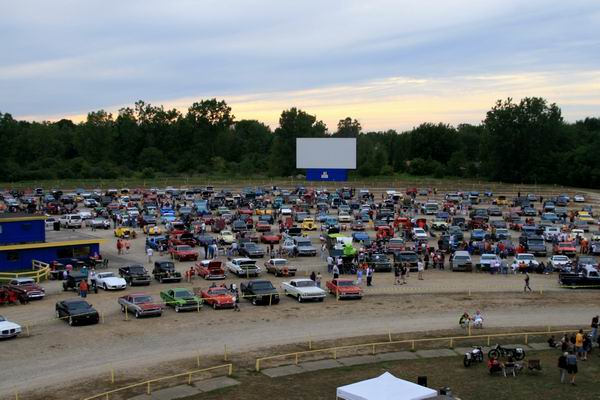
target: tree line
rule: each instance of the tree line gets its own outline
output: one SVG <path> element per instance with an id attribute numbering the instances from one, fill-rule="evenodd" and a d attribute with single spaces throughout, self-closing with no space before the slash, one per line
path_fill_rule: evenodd
<path id="1" fill-rule="evenodd" d="M 35 122 L 16 120 L 9 114 L 0 112 L 0 181 L 42 180 L 47 179 L 141 177 L 210 174 L 242 177 L 256 175 L 279 177 L 303 173 L 295 169 L 295 138 L 300 137 L 357 137 L 357 170 L 352 173 L 364 177 L 405 173 L 419 176 L 475 178 L 517 183 L 559 184 L 587 187 L 600 187 L 600 119 L 591 117 L 574 123 L 564 122 L 559 106 L 533 96 L 516 102 L 511 99 L 497 101 L 479 125 L 464 124 L 424 123 L 408 131 L 363 132 L 360 122 L 350 117 L 340 120 L 334 132 L 315 116 L 296 108 L 282 111 L 277 129 L 271 130 L 267 125 L 255 120 L 236 120 L 227 102 L 213 99 L 193 103 L 185 113 L 139 101 L 133 106 L 120 109 L 115 116 L 103 110 L 90 112 L 85 121 L 76 124 L 66 118 L 55 122 Z"/>

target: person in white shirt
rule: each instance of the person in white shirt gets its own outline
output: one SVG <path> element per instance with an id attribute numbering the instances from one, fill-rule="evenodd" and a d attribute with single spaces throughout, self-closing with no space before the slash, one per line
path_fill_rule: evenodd
<path id="1" fill-rule="evenodd" d="M 150 247 L 148 247 L 146 251 L 147 253 L 148 259 L 148 263 L 152 264 L 153 249 Z"/>
<path id="2" fill-rule="evenodd" d="M 423 280 L 423 277 L 424 265 L 423 261 L 419 260 L 417 263 L 418 275 L 418 280 Z"/>

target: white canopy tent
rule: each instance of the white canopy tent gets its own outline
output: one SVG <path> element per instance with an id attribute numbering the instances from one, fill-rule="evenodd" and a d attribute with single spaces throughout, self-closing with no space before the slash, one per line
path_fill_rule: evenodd
<path id="1" fill-rule="evenodd" d="M 417 400 L 433 398 L 437 396 L 437 391 L 398 378 L 387 372 L 378 377 L 363 381 L 340 387 L 338 387 L 336 395 L 338 399 L 349 400 Z"/>

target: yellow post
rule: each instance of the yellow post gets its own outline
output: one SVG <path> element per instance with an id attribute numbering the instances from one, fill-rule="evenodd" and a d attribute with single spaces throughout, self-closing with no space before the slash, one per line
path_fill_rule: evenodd
<path id="1" fill-rule="evenodd" d="M 333 358 L 336 359 L 337 359 L 337 351 L 334 347 L 333 352 Z"/>
<path id="2" fill-rule="evenodd" d="M 298 365 L 299 361 L 299 354 L 297 353 L 295 353 L 295 364 Z"/>
<path id="3" fill-rule="evenodd" d="M 30 336 L 30 331 L 29 324 L 28 321 L 25 325 L 27 338 L 28 337 Z"/>
<path id="4" fill-rule="evenodd" d="M 468 336 L 471 336 L 471 326 L 469 323 L 468 328 Z"/>
<path id="5" fill-rule="evenodd" d="M 115 382 L 115 371 L 111 363 L 110 367 L 111 383 L 114 384 Z"/>
<path id="6" fill-rule="evenodd" d="M 415 342 L 416 341 L 412 340 L 412 350 L 415 350 Z"/>
<path id="7" fill-rule="evenodd" d="M 259 372 L 260 370 L 260 359 L 256 359 L 256 363 L 255 368 L 256 372 Z"/>
<path id="8" fill-rule="evenodd" d="M 375 344 L 373 344 L 372 347 L 372 354 L 375 355 Z"/>
<path id="9" fill-rule="evenodd" d="M 312 340 L 310 335 L 309 334 L 309 339 L 308 343 L 309 347 L 309 350 L 312 350 Z"/>
<path id="10" fill-rule="evenodd" d="M 224 348 L 224 361 L 228 361 L 227 346 L 225 343 Z"/>
<path id="11" fill-rule="evenodd" d="M 229 364 L 228 372 L 228 376 L 231 376 L 233 372 L 233 364 Z"/>
<path id="12" fill-rule="evenodd" d="M 452 348 L 453 348 L 453 338 L 450 338 L 450 342 L 449 347 Z"/>
<path id="13" fill-rule="evenodd" d="M 525 334 L 525 344 L 528 344 L 528 334 Z"/>
<path id="14" fill-rule="evenodd" d="M 149 380 L 147 383 L 147 394 L 150 395 L 151 393 L 151 383 Z"/>
<path id="15" fill-rule="evenodd" d="M 549 325 L 547 328 L 547 332 L 550 332 L 551 331 L 551 327 Z"/>
<path id="16" fill-rule="evenodd" d="M 127 306 L 123 307 L 125 308 L 125 321 L 128 321 L 128 308 Z"/>
<path id="17" fill-rule="evenodd" d="M 101 312 L 101 321 L 103 325 L 105 322 L 104 314 L 105 313 Z"/>
<path id="18" fill-rule="evenodd" d="M 188 385 L 191 385 L 192 377 L 192 373 L 189 373 L 188 376 Z"/>
<path id="19" fill-rule="evenodd" d="M 197 312 L 200 312 L 200 303 L 198 300 L 197 305 Z"/>
<path id="20" fill-rule="evenodd" d="M 272 298 L 274 297 L 271 295 L 273 294 L 269 295 L 269 306 L 273 305 L 272 304 Z"/>
<path id="21" fill-rule="evenodd" d="M 339 291 L 336 287 L 336 302 L 339 302 Z"/>
<path id="22" fill-rule="evenodd" d="M 197 367 L 200 367 L 200 350 L 197 350 L 197 355 L 196 359 L 197 363 Z"/>
<path id="23" fill-rule="evenodd" d="M 15 391 L 15 400 L 19 400 L 19 395 L 18 391 Z"/>
<path id="24" fill-rule="evenodd" d="M 489 335 L 487 338 L 487 346 L 490 346 L 490 339 L 491 339 Z"/>
<path id="25" fill-rule="evenodd" d="M 388 336 L 389 342 L 392 342 L 392 338 L 391 331 L 392 330 L 388 329 Z"/>

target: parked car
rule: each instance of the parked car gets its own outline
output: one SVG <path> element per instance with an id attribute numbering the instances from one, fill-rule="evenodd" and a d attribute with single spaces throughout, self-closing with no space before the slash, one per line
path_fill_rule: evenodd
<path id="1" fill-rule="evenodd" d="M 21 326 L 13 322 L 7 320 L 7 319 L 0 315 L 0 339 L 6 339 L 15 337 L 19 335 L 22 331 Z"/>
<path id="2" fill-rule="evenodd" d="M 266 244 L 277 244 L 279 243 L 281 239 L 281 235 L 279 234 L 274 233 L 271 231 L 266 231 L 261 234 L 260 238 L 260 242 Z"/>
<path id="3" fill-rule="evenodd" d="M 264 266 L 267 272 L 267 273 L 271 273 L 277 276 L 295 276 L 297 271 L 296 267 L 289 265 L 288 260 L 281 258 L 272 258 L 265 262 Z"/>
<path id="4" fill-rule="evenodd" d="M 10 280 L 7 286 L 15 292 L 19 297 L 28 301 L 35 300 L 43 299 L 45 295 L 45 289 L 36 283 L 34 279 L 30 278 L 16 278 L 11 280 Z"/>
<path id="5" fill-rule="evenodd" d="M 298 302 L 301 302 L 309 300 L 323 301 L 326 295 L 326 291 L 316 286 L 316 282 L 310 279 L 302 278 L 297 279 L 293 279 L 287 282 L 283 282 L 281 286 L 284 294 L 296 298 Z"/>
<path id="6" fill-rule="evenodd" d="M 132 237 L 133 235 L 133 231 L 131 228 L 125 227 L 119 227 L 114 230 L 114 236 L 118 238 L 124 239 L 128 239 Z"/>
<path id="7" fill-rule="evenodd" d="M 118 271 L 120 277 L 125 279 L 128 285 L 132 286 L 137 285 L 150 285 L 151 278 L 146 269 L 142 265 L 138 264 L 132 264 L 120 267 Z"/>
<path id="8" fill-rule="evenodd" d="M 95 229 L 102 229 L 106 230 L 110 229 L 111 225 L 111 221 L 107 219 L 102 217 L 97 217 L 92 219 L 87 222 L 87 225 Z"/>
<path id="9" fill-rule="evenodd" d="M 296 255 L 301 256 L 316 256 L 317 250 L 312 244 L 310 239 L 305 237 L 298 236 L 293 238 L 293 242 L 294 240 L 295 247 L 294 251 Z"/>
<path id="10" fill-rule="evenodd" d="M 536 259 L 534 255 L 530 253 L 520 253 L 515 255 L 515 257 L 511 266 L 513 271 L 517 271 L 521 269 L 519 265 L 524 265 L 526 270 L 529 272 L 534 272 L 531 270 L 535 270 L 538 267 L 539 263 Z"/>
<path id="11" fill-rule="evenodd" d="M 262 270 L 256 265 L 256 261 L 248 258 L 235 258 L 229 261 L 228 261 L 226 265 L 228 270 L 239 277 L 246 276 L 258 276 Z"/>
<path id="12" fill-rule="evenodd" d="M 223 230 L 220 232 L 219 239 L 219 243 L 223 244 L 230 245 L 235 241 L 235 236 L 232 231 L 227 230 Z"/>
<path id="13" fill-rule="evenodd" d="M 59 219 L 61 227 L 68 228 L 81 228 L 82 226 L 82 217 L 78 214 L 68 214 L 61 216 Z"/>
<path id="14" fill-rule="evenodd" d="M 175 260 L 182 261 L 197 261 L 198 257 L 198 252 L 194 250 L 191 246 L 187 245 L 177 245 L 170 247 L 168 251 L 172 256 Z"/>
<path id="15" fill-rule="evenodd" d="M 453 256 L 451 263 L 452 267 L 452 271 L 457 271 L 472 272 L 472 260 L 470 254 L 466 251 L 456 251 Z"/>
<path id="16" fill-rule="evenodd" d="M 415 227 L 415 228 L 412 229 L 412 234 L 413 240 L 427 240 L 428 238 L 427 232 L 424 229 Z"/>
<path id="17" fill-rule="evenodd" d="M 84 280 L 88 281 L 87 275 L 79 273 L 72 273 L 68 275 L 66 280 L 63 280 L 62 285 L 64 291 L 73 290 L 78 293 L 79 287 L 81 281 Z M 98 289 L 95 282 L 89 282 L 90 291 L 97 293 Z"/>
<path id="18" fill-rule="evenodd" d="M 326 282 L 326 288 L 328 289 L 329 293 L 341 299 L 352 298 L 361 299 L 363 295 L 362 289 L 354 283 L 354 281 L 350 279 L 335 279 Z"/>
<path id="19" fill-rule="evenodd" d="M 202 298 L 199 297 L 186 288 L 172 288 L 160 292 L 160 296 L 167 306 L 173 307 L 176 312 L 191 310 L 199 310 L 202 306 L 203 302 Z"/>
<path id="20" fill-rule="evenodd" d="M 553 254 L 558 254 L 565 255 L 569 257 L 573 257 L 577 254 L 577 249 L 574 243 L 572 242 L 562 242 L 555 244 L 553 247 Z"/>
<path id="21" fill-rule="evenodd" d="M 367 256 L 366 261 L 374 270 L 376 272 L 388 272 L 392 271 L 392 263 L 386 254 L 382 253 L 372 253 Z"/>
<path id="22" fill-rule="evenodd" d="M 241 293 L 247 299 L 254 305 L 262 304 L 265 305 L 269 305 L 278 304 L 280 299 L 277 290 L 269 280 L 251 280 L 240 285 Z"/>
<path id="23" fill-rule="evenodd" d="M 95 276 L 91 278 L 92 284 L 99 288 L 106 290 L 123 290 L 127 287 L 127 282 L 123 278 L 115 276 L 114 272 L 97 272 Z"/>
<path id="24" fill-rule="evenodd" d="M 554 255 L 550 258 L 549 263 L 550 267 L 551 266 L 554 271 L 560 271 L 564 269 L 565 267 L 571 263 L 570 259 L 565 255 Z"/>
<path id="25" fill-rule="evenodd" d="M 559 282 L 561 285 L 575 287 L 587 287 L 600 288 L 600 274 L 597 269 L 591 266 L 584 266 L 580 272 L 561 272 L 559 275 Z"/>
<path id="26" fill-rule="evenodd" d="M 134 314 L 135 318 L 139 318 L 143 316 L 162 316 L 162 307 L 154 301 L 151 295 L 143 293 L 133 293 L 119 298 L 118 301 L 121 307 L 121 311 Z"/>
<path id="27" fill-rule="evenodd" d="M 57 302 L 55 307 L 56 313 L 56 317 L 67 321 L 69 325 L 73 326 L 76 325 L 97 324 L 99 321 L 99 313 L 86 301 L 79 299 L 70 299 L 68 300 L 64 300 Z"/>
<path id="28" fill-rule="evenodd" d="M 253 242 L 241 242 L 238 248 L 238 252 L 240 256 L 244 256 L 250 258 L 262 258 L 265 254 L 265 250 L 260 246 Z"/>
<path id="29" fill-rule="evenodd" d="M 201 296 L 205 304 L 211 306 L 215 309 L 234 308 L 236 300 L 234 295 L 224 286 L 212 286 L 205 289 L 201 290 Z"/>
<path id="30" fill-rule="evenodd" d="M 181 282 L 182 276 L 180 272 L 176 271 L 174 263 L 170 261 L 156 261 L 154 264 L 154 268 L 152 273 L 154 278 L 161 283 L 166 282 Z"/>
<path id="31" fill-rule="evenodd" d="M 225 270 L 220 260 L 203 260 L 195 264 L 196 266 L 195 271 L 198 276 L 207 280 L 217 280 L 226 279 Z"/>
<path id="32" fill-rule="evenodd" d="M 480 258 L 479 266 L 479 270 L 482 271 L 491 271 L 494 265 L 501 262 L 500 257 L 494 254 L 482 254 Z"/>

